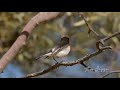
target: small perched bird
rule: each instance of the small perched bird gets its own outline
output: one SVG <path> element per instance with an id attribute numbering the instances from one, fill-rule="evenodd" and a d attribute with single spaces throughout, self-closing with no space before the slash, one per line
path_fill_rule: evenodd
<path id="1" fill-rule="evenodd" d="M 69 37 L 62 37 L 59 44 L 53 48 L 47 53 L 36 58 L 36 60 L 41 59 L 41 58 L 44 59 L 52 57 L 58 64 L 58 62 L 54 59 L 57 58 L 61 58 L 67 56 L 69 54 L 70 50 Z"/>

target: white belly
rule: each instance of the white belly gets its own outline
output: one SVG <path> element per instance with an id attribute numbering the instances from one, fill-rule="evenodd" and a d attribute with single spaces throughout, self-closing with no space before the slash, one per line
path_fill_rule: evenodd
<path id="1" fill-rule="evenodd" d="M 68 46 L 68 47 L 61 51 L 57 54 L 56 53 L 56 57 L 63 57 L 68 55 L 70 51 L 70 46 Z"/>

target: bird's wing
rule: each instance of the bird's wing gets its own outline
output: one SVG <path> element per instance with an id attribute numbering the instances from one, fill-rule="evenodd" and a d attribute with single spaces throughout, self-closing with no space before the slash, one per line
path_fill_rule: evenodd
<path id="1" fill-rule="evenodd" d="M 51 56 L 52 53 L 52 49 L 50 50 L 45 54 L 41 55 L 40 56 L 36 58 L 36 60 L 41 59 L 45 59 Z"/>
<path id="2" fill-rule="evenodd" d="M 51 53 L 52 51 L 52 56 L 57 50 L 57 49 L 61 48 L 59 46 L 55 46 L 52 50 Z"/>
<path id="3" fill-rule="evenodd" d="M 50 51 L 49 53 L 42 55 L 36 58 L 36 60 L 41 59 L 45 59 L 50 57 L 52 53 Z"/>
<path id="4" fill-rule="evenodd" d="M 36 60 L 41 59 L 45 59 L 55 55 L 59 52 L 63 50 L 62 49 L 66 48 L 68 45 L 68 44 L 62 47 L 58 46 L 57 46 L 49 51 L 47 53 L 36 58 Z"/>
<path id="5" fill-rule="evenodd" d="M 53 50 L 55 51 L 52 51 L 52 55 L 56 55 L 58 52 L 63 51 L 61 50 L 65 48 L 70 45 L 67 45 L 69 44 L 66 45 L 62 47 L 57 47 Z"/>

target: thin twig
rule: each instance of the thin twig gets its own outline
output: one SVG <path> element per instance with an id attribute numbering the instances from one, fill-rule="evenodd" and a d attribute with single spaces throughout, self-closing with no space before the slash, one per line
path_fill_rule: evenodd
<path id="1" fill-rule="evenodd" d="M 108 76 L 111 74 L 116 73 L 120 73 L 120 70 L 114 70 L 116 71 L 112 71 L 108 73 L 101 77 L 104 78 Z"/>
<path id="2" fill-rule="evenodd" d="M 118 36 L 116 35 L 120 35 L 120 32 L 115 32 L 115 33 L 107 37 L 103 38 L 103 40 L 104 42 L 112 38 L 113 37 Z"/>
<path id="3" fill-rule="evenodd" d="M 51 71 L 56 69 L 57 68 L 61 66 L 71 66 L 82 63 L 97 55 L 103 52 L 108 49 L 111 49 L 111 47 L 107 46 L 103 48 L 102 49 L 92 53 L 93 54 L 89 54 L 80 59 L 69 62 L 63 62 L 57 63 L 49 68 L 42 71 L 30 74 L 29 74 L 24 77 L 20 77 L 23 78 L 27 78 L 34 77 L 45 74 Z"/>
<path id="4" fill-rule="evenodd" d="M 107 40 L 111 39 L 111 38 L 116 36 L 119 35 L 120 35 L 120 32 L 115 32 L 115 33 L 111 35 L 99 40 L 98 42 L 97 40 L 96 46 L 99 51 L 101 47 L 100 48 L 100 44 L 104 45 Z"/>
<path id="5" fill-rule="evenodd" d="M 96 31 L 95 33 L 95 29 L 94 31 L 93 29 L 86 19 L 84 15 L 81 13 L 79 13 L 81 17 L 82 17 L 86 24 L 89 30 L 88 32 L 90 35 L 91 30 L 98 38 L 99 36 L 99 35 Z"/>

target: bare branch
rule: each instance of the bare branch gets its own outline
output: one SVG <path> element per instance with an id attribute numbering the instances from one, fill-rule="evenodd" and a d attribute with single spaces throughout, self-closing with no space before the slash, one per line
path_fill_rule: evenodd
<path id="1" fill-rule="evenodd" d="M 116 71 L 112 71 L 108 73 L 101 77 L 104 78 L 108 76 L 111 74 L 116 73 L 120 73 L 120 70 L 114 70 Z"/>
<path id="2" fill-rule="evenodd" d="M 120 35 L 120 32 L 115 32 L 115 33 L 111 35 L 99 40 L 98 42 L 97 40 L 96 46 L 99 51 L 100 49 L 100 44 L 104 45 L 105 41 L 106 41 L 112 38 L 113 37 L 118 36 L 116 35 Z"/>
<path id="3" fill-rule="evenodd" d="M 120 32 L 115 32 L 115 33 L 107 37 L 103 38 L 103 40 L 104 42 L 112 38 L 113 37 L 118 36 L 116 35 L 120 35 Z"/>
<path id="4" fill-rule="evenodd" d="M 24 28 L 21 34 L 14 43 L 11 47 L 3 56 L 0 61 L 0 74 L 2 72 L 9 62 L 13 60 L 13 59 L 17 54 L 20 50 L 25 44 L 29 35 L 35 27 L 35 26 L 41 22 L 43 22 L 51 19 L 57 17 L 55 16 L 59 15 L 59 12 L 42 12 L 40 13 L 39 13 L 30 20 Z"/>
<path id="5" fill-rule="evenodd" d="M 78 64 L 80 64 L 84 62 L 97 55 L 104 52 L 105 50 L 110 49 L 112 48 L 108 46 L 107 46 L 103 48 L 100 49 L 102 50 L 99 50 L 95 52 L 94 52 L 91 54 L 89 54 L 80 59 L 69 62 L 63 62 L 57 63 L 49 68 L 42 71 L 30 74 L 29 74 L 26 76 L 21 78 L 27 78 L 34 77 L 45 74 L 61 66 L 72 66 Z"/>
<path id="6" fill-rule="evenodd" d="M 34 77 L 45 74 L 59 67 L 60 66 L 62 65 L 60 63 L 56 63 L 56 64 L 47 69 L 43 70 L 44 71 L 37 72 L 30 74 L 29 74 L 24 77 L 21 78 L 27 78 Z"/>
<path id="7" fill-rule="evenodd" d="M 95 33 L 95 29 L 94 31 L 93 29 L 86 19 L 84 15 L 81 13 L 79 13 L 81 17 L 82 17 L 86 24 L 89 30 L 88 33 L 89 35 L 91 31 L 98 37 L 99 37 L 99 35 L 96 31 Z"/>

